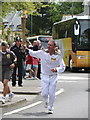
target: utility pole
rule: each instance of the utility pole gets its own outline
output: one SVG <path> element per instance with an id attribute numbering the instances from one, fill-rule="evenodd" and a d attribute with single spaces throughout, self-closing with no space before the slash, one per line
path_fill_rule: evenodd
<path id="1" fill-rule="evenodd" d="M 31 13 L 31 36 L 33 32 L 33 17 Z"/>
<path id="2" fill-rule="evenodd" d="M 72 3 L 72 18 L 73 16 L 74 12 L 73 5 L 73 1 Z"/>
<path id="3" fill-rule="evenodd" d="M 36 11 L 32 11 L 31 14 L 31 19 L 30 17 L 31 23 L 31 35 L 33 35 L 33 13 Z"/>

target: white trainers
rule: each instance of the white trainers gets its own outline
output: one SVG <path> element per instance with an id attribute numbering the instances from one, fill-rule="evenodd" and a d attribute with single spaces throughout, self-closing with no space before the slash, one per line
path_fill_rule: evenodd
<path id="1" fill-rule="evenodd" d="M 48 114 L 53 114 L 53 110 L 52 109 L 48 109 Z"/>
<path id="2" fill-rule="evenodd" d="M 2 100 L 2 104 L 5 104 L 5 97 L 3 95 L 1 102 Z"/>
<path id="3" fill-rule="evenodd" d="M 36 76 L 33 78 L 37 80 L 38 79 Z"/>
<path id="4" fill-rule="evenodd" d="M 53 106 L 52 109 L 49 105 L 48 107 L 48 114 L 53 114 L 53 108 L 54 110 Z"/>
<path id="5" fill-rule="evenodd" d="M 10 93 L 9 96 L 8 100 L 10 103 L 13 97 L 14 97 L 14 93 Z"/>

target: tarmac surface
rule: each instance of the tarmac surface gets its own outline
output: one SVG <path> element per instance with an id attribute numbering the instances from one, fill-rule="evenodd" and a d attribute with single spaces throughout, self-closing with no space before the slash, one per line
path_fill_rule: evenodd
<path id="1" fill-rule="evenodd" d="M 35 97 L 36 96 L 41 93 L 41 80 L 40 79 L 36 79 L 26 78 L 27 79 L 23 79 L 23 87 L 19 87 L 18 84 L 18 82 L 15 87 L 12 87 L 12 83 L 10 80 L 9 85 L 11 90 L 14 94 L 14 96 L 11 102 L 8 102 L 8 96 L 6 96 L 6 103 L 4 104 L 2 104 L 1 100 L 2 96 L 3 86 L 2 82 L 0 80 L 0 106 L 1 108 L 7 106 L 14 105 L 12 104 L 16 105 L 15 104 L 24 102 L 29 100 L 29 101 L 34 99 Z"/>

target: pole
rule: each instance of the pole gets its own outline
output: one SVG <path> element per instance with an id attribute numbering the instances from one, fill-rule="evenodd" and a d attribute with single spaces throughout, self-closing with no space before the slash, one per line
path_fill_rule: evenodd
<path id="1" fill-rule="evenodd" d="M 72 3 L 72 18 L 73 16 L 74 11 L 73 10 L 74 10 L 73 7 L 73 1 Z"/>
<path id="2" fill-rule="evenodd" d="M 22 28 L 22 45 L 25 45 L 25 37 L 26 25 L 26 16 L 22 16 L 21 18 Z"/>
<path id="3" fill-rule="evenodd" d="M 31 14 L 31 36 L 33 32 L 33 17 L 32 19 L 33 16 Z"/>

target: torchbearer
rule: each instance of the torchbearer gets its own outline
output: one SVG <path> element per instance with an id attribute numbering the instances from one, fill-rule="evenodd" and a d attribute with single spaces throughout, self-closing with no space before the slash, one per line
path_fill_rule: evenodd
<path id="1" fill-rule="evenodd" d="M 38 58 L 42 59 L 41 60 L 41 81 L 42 89 L 42 93 L 41 93 L 45 101 L 45 107 L 47 104 L 48 109 L 48 113 L 51 114 L 53 113 L 53 107 L 55 100 L 56 85 L 57 81 L 57 74 L 63 72 L 64 72 L 65 68 L 65 65 L 63 60 L 60 54 L 58 54 L 55 50 L 56 45 L 55 41 L 51 40 L 53 41 L 49 41 L 47 46 L 48 50 L 37 50 L 39 51 L 28 50 L 28 53 L 32 56 Z"/>

